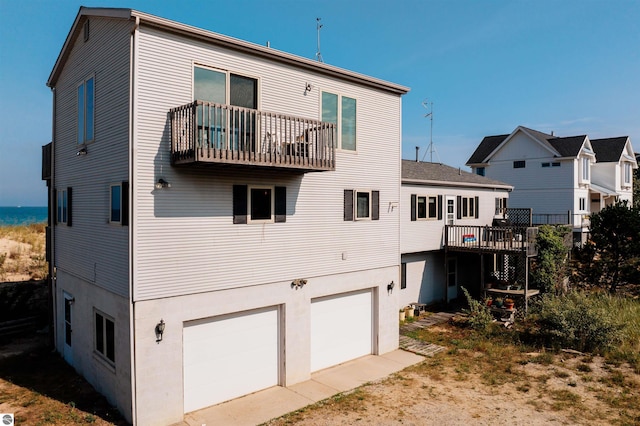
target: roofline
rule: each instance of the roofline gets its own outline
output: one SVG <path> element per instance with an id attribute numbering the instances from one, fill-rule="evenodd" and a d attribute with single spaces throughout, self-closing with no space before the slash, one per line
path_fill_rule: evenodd
<path id="1" fill-rule="evenodd" d="M 436 186 L 459 187 L 488 188 L 486 189 L 499 189 L 511 191 L 515 188 L 511 185 L 489 184 L 483 184 L 467 182 L 454 182 L 448 181 L 426 180 L 414 179 L 402 178 L 400 183 L 404 184 L 431 185 Z"/>
<path id="2" fill-rule="evenodd" d="M 46 84 L 50 87 L 55 85 L 61 69 L 69 54 L 71 43 L 79 29 L 79 25 L 85 16 L 96 16 L 126 19 L 138 18 L 141 25 L 146 25 L 185 36 L 206 41 L 222 47 L 290 65 L 307 70 L 359 84 L 399 95 L 408 93 L 410 88 L 313 60 L 305 58 L 271 48 L 259 45 L 192 26 L 134 10 L 128 9 L 94 8 L 81 7 Z"/>

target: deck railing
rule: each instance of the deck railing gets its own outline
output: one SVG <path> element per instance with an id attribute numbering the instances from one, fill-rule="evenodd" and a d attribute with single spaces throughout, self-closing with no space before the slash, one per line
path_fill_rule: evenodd
<path id="1" fill-rule="evenodd" d="M 199 101 L 193 102 L 170 110 L 171 130 L 171 158 L 173 164 L 202 163 L 219 163 L 299 169 L 305 171 L 335 170 L 336 124 L 233 106 Z"/>
<path id="2" fill-rule="evenodd" d="M 444 231 L 445 248 L 464 251 L 520 252 L 524 252 L 529 256 L 534 256 L 537 254 L 535 244 L 538 228 L 534 227 L 511 227 L 452 225 L 446 225 Z"/>
<path id="3" fill-rule="evenodd" d="M 532 221 L 534 226 L 545 225 L 566 225 L 575 228 L 588 228 L 590 225 L 590 221 L 589 214 L 574 213 L 570 210 L 565 213 L 555 214 L 546 214 L 534 213 L 532 216 Z"/>

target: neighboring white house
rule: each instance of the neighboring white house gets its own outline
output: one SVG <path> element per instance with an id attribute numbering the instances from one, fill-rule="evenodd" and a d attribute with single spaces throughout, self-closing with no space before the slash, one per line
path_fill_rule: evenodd
<path id="1" fill-rule="evenodd" d="M 479 294 L 482 282 L 480 249 L 473 252 L 458 251 L 445 254 L 445 225 L 462 225 L 472 227 L 492 226 L 495 219 L 503 219 L 512 186 L 501 182 L 438 163 L 433 163 L 402 160 L 401 215 L 401 282 L 399 300 L 399 307 L 415 303 L 430 304 L 438 302 L 447 302 L 460 296 L 459 289 L 462 285 L 475 294 Z M 469 240 L 483 237 L 477 231 L 468 231 L 474 235 Z M 487 273 L 493 269 L 487 266 Z M 496 263 L 492 258 L 490 263 Z"/>
<path id="2" fill-rule="evenodd" d="M 466 163 L 477 174 L 513 184 L 514 190 L 510 198 L 510 207 L 533 208 L 534 222 L 572 224 L 575 233 L 579 234 L 588 230 L 588 214 L 597 212 L 618 200 L 627 200 L 632 205 L 632 173 L 638 166 L 629 137 L 622 137 L 590 140 L 587 135 L 559 137 L 519 126 L 510 134 L 485 137 Z"/>
<path id="3" fill-rule="evenodd" d="M 183 414 L 273 386 L 289 386 L 309 379 L 312 372 L 369 354 L 382 354 L 398 348 L 398 292 L 386 289 L 399 279 L 400 248 L 401 97 L 409 88 L 129 9 L 81 8 L 47 82 L 53 93 L 53 138 L 43 156 L 52 214 L 48 238 L 53 280 L 55 346 L 68 362 L 131 421 L 141 426 L 182 422 Z M 494 211 L 487 205 L 482 217 Z"/>

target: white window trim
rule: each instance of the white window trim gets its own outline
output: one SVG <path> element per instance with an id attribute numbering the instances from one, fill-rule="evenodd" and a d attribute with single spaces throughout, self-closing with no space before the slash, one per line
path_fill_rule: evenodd
<path id="1" fill-rule="evenodd" d="M 464 219 L 475 219 L 475 210 L 478 208 L 475 204 L 475 198 L 474 196 L 468 197 L 462 196 L 461 199 L 461 204 L 462 202 L 460 213 L 461 211 L 461 218 Z M 472 213 L 470 208 L 472 202 L 473 202 L 474 207 Z M 467 211 L 465 216 L 465 205 Z"/>
<path id="2" fill-rule="evenodd" d="M 123 215 L 123 192 L 121 183 L 115 183 L 109 185 L 109 208 L 108 215 L 110 224 L 121 224 Z M 112 210 L 112 187 L 120 187 L 120 213 L 119 220 L 116 221 L 112 220 L 111 212 Z"/>
<path id="3" fill-rule="evenodd" d="M 358 124 L 358 109 L 359 101 L 357 97 L 345 94 L 340 92 L 329 90 L 321 90 L 319 92 L 319 101 L 320 121 L 322 121 L 322 92 L 338 96 L 337 97 L 337 119 L 336 130 L 337 144 L 336 149 L 344 153 L 357 154 L 359 145 L 358 140 L 358 134 L 360 126 Z M 355 100 L 356 104 L 356 131 L 355 138 L 356 144 L 355 149 L 342 149 L 342 98 L 345 97 Z"/>
<path id="4" fill-rule="evenodd" d="M 416 221 L 438 221 L 438 212 L 440 207 L 438 203 L 438 195 L 432 195 L 416 194 Z M 419 216 L 418 201 L 420 197 L 425 198 L 425 215 L 424 219 Z M 436 207 L 435 216 L 429 216 L 429 201 L 430 197 L 435 199 Z"/>
<path id="5" fill-rule="evenodd" d="M 247 185 L 247 224 L 275 223 L 275 186 L 269 185 Z M 251 194 L 253 189 L 269 189 L 271 194 L 270 219 L 260 219 L 254 220 L 251 218 L 252 204 L 252 198 Z"/>
<path id="6" fill-rule="evenodd" d="M 261 100 L 261 81 L 260 76 L 248 74 L 243 72 L 237 72 L 232 70 L 219 68 L 194 61 L 192 61 L 191 76 L 191 99 L 195 99 L 195 67 L 197 67 L 208 70 L 225 74 L 225 105 L 230 105 L 230 78 L 231 74 L 256 80 L 257 89 L 257 110 L 260 110 Z"/>
<path id="7" fill-rule="evenodd" d="M 354 221 L 361 221 L 372 220 L 372 190 L 356 189 L 354 192 Z M 358 217 L 358 194 L 363 193 L 368 194 L 368 217 Z"/>
<path id="8" fill-rule="evenodd" d="M 628 162 L 624 162 L 623 165 L 623 176 L 622 181 L 624 186 L 630 186 L 633 179 L 632 174 L 633 176 L 632 165 L 632 164 Z"/>
<path id="9" fill-rule="evenodd" d="M 111 367 L 115 367 L 116 341 L 116 323 L 113 317 L 103 312 L 96 308 L 94 308 L 93 311 L 93 352 L 95 356 L 106 363 Z M 106 322 L 108 319 L 113 325 L 114 329 L 113 344 L 114 356 L 114 360 L 110 360 L 107 355 L 107 343 Z M 100 352 L 97 347 L 97 335 L 95 330 L 96 328 L 96 313 L 103 317 L 103 347 L 104 353 Z"/>
<path id="10" fill-rule="evenodd" d="M 95 141 L 96 126 L 95 117 L 96 85 L 95 74 L 91 74 L 84 79 L 76 85 L 76 119 L 77 121 L 80 112 L 78 108 L 79 106 L 77 96 L 77 91 L 80 86 L 84 86 L 83 93 L 84 96 L 83 103 L 84 110 L 83 115 L 84 121 L 83 126 L 83 130 L 86 135 L 86 109 L 86 84 L 89 80 L 93 79 L 93 106 L 92 110 L 93 134 L 93 138 L 85 140 L 85 135 L 82 135 L 82 141 L 80 141 L 80 136 L 78 133 L 79 127 L 76 121 L 76 145 L 81 146 L 90 144 Z"/>
<path id="11" fill-rule="evenodd" d="M 591 169 L 590 171 L 591 162 L 590 158 L 585 156 L 581 157 L 580 158 L 580 168 L 579 166 L 580 180 L 578 180 L 582 183 L 590 183 Z M 585 174 L 586 172 L 586 176 L 585 178 Z"/>

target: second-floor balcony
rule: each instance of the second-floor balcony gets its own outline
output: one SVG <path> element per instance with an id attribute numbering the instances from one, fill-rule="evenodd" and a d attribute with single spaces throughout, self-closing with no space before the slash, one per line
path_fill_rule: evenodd
<path id="1" fill-rule="evenodd" d="M 197 101 L 170 110 L 171 130 L 171 160 L 173 165 L 196 164 L 221 164 L 266 167 L 293 170 L 302 172 L 335 170 L 336 128 L 335 124 L 234 106 Z"/>
<path id="2" fill-rule="evenodd" d="M 447 250 L 458 251 L 488 252 L 492 253 L 513 254 L 517 253 L 532 257 L 537 255 L 537 251 L 535 243 L 538 232 L 538 227 L 504 226 L 481 226 L 459 225 L 446 225 L 444 232 L 444 245 Z"/>

